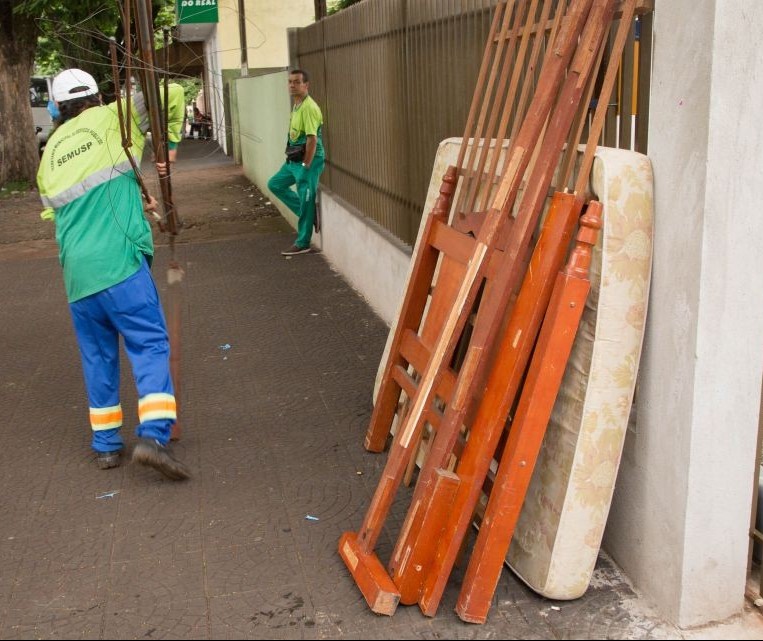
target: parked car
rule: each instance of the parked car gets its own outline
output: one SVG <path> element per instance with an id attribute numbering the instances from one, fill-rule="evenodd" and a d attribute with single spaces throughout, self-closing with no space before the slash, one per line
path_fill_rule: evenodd
<path id="1" fill-rule="evenodd" d="M 33 115 L 33 120 L 38 143 L 39 150 L 41 155 L 53 126 L 53 123 L 48 108 L 48 103 L 51 98 L 51 86 L 52 78 L 48 77 L 32 77 L 30 83 L 30 99 Z"/>

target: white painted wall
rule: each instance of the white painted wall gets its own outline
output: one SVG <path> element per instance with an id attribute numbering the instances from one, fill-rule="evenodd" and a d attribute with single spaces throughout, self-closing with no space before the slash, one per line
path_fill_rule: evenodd
<path id="1" fill-rule="evenodd" d="M 314 0 L 245 0 L 244 7 L 248 65 L 248 69 L 286 67 L 289 63 L 287 28 L 309 25 L 314 19 Z M 241 43 L 239 23 L 239 0 L 221 0 L 218 4 L 218 22 L 204 45 L 206 77 L 205 86 L 210 93 L 209 100 L 213 125 L 213 136 L 224 150 L 228 154 L 226 130 L 231 124 L 225 119 L 222 70 L 241 70 Z"/>
<path id="2" fill-rule="evenodd" d="M 374 311 L 389 325 L 396 319 L 410 266 L 411 250 L 385 230 L 363 216 L 350 205 L 329 192 L 321 190 L 320 197 L 322 216 L 322 251 L 329 261 L 367 301 Z"/>
<path id="3" fill-rule="evenodd" d="M 223 87 L 220 60 L 218 53 L 221 41 L 219 24 L 205 45 L 205 68 L 206 72 L 205 89 L 210 94 L 207 98 L 211 112 L 210 116 L 213 124 L 212 133 L 214 139 L 218 141 L 224 152 L 228 153 L 225 132 L 226 124 L 223 99 Z"/>
<path id="4" fill-rule="evenodd" d="M 763 60 L 757 36 L 763 31 L 763 11 L 759 0 L 656 0 L 648 154 L 655 173 L 655 252 L 647 333 L 637 398 L 637 423 L 627 440 L 604 545 L 640 590 L 649 595 L 678 626 L 687 627 L 723 619 L 740 612 L 743 604 L 751 494 L 763 361 L 763 262 L 758 244 L 763 234 L 763 220 L 754 193 L 763 183 L 763 139 L 759 125 L 763 107 Z"/>
<path id="5" fill-rule="evenodd" d="M 288 66 L 288 50 L 287 29 L 293 27 L 302 27 L 314 22 L 314 0 L 245 0 L 244 5 L 246 32 L 248 69 L 279 67 Z M 238 0 L 219 0 L 219 43 L 220 69 L 239 69 L 241 65 L 241 57 Z"/>
<path id="6" fill-rule="evenodd" d="M 288 92 L 288 74 L 285 70 L 271 74 L 237 79 L 236 86 L 241 144 L 242 163 L 245 175 L 269 196 L 273 196 L 267 189 L 267 181 L 280 167 L 285 160 L 284 151 L 290 115 L 290 98 Z M 294 226 L 297 218 L 278 200 L 274 198 L 273 202 Z"/>

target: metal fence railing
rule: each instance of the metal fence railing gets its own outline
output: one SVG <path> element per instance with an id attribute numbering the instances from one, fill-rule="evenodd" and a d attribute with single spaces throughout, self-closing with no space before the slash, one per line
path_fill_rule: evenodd
<path id="1" fill-rule="evenodd" d="M 324 112 L 324 142 L 328 159 L 321 182 L 324 186 L 404 242 L 413 244 L 418 230 L 437 146 L 443 139 L 462 136 L 494 10 L 500 0 L 367 0 L 290 34 L 289 45 L 292 64 L 310 72 L 310 91 Z M 651 0 L 642 0 L 640 13 L 626 47 L 620 77 L 602 138 L 602 144 L 645 151 L 651 40 Z M 631 120 L 636 113 L 635 141 L 631 144 Z"/>

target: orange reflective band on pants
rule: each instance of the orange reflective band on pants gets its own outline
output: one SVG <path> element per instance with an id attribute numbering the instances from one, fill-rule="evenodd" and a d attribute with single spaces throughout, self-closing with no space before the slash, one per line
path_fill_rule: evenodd
<path id="1" fill-rule="evenodd" d="M 122 424 L 120 402 L 120 338 L 122 338 L 138 391 L 140 422 L 136 430 L 137 437 L 157 440 L 161 444 L 168 443 L 177 412 L 169 365 L 169 344 L 165 322 L 156 288 L 145 258 L 139 269 L 123 281 L 102 291 L 71 303 L 70 308 L 80 350 L 91 412 L 92 446 L 96 452 L 109 452 L 120 449 L 123 445 L 119 429 Z M 112 415 L 114 411 L 120 412 L 119 417 Z"/>
<path id="2" fill-rule="evenodd" d="M 111 406 L 112 407 L 98 408 L 90 407 L 90 422 L 93 431 L 105 430 L 122 427 L 123 417 L 121 405 Z"/>
<path id="3" fill-rule="evenodd" d="M 170 419 L 175 420 L 177 415 L 176 403 L 174 395 L 163 393 L 153 393 L 147 395 L 139 400 L 139 405 L 138 409 L 140 422 L 143 423 L 154 420 L 163 419 Z"/>

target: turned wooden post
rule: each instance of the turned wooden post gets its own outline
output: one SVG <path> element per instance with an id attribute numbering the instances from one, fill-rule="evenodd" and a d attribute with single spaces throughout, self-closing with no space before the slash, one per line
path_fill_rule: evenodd
<path id="1" fill-rule="evenodd" d="M 481 623 L 485 621 L 531 478 L 548 422 L 552 412 L 590 288 L 589 273 L 592 251 L 601 228 L 601 203 L 592 201 L 582 219 L 574 249 L 564 271 L 559 273 L 542 327 L 505 448 L 501 457 L 493 486 L 456 606 L 457 615 L 466 622 Z"/>
<path id="2" fill-rule="evenodd" d="M 457 172 L 455 166 L 449 166 L 443 177 L 438 197 L 428 218 L 414 256 L 409 285 L 404 299 L 384 370 L 381 383 L 365 440 L 365 448 L 370 451 L 380 452 L 384 450 L 398 404 L 401 388 L 394 378 L 393 374 L 395 367 L 408 367 L 401 353 L 401 346 L 406 330 L 412 330 L 416 332 L 421 322 L 439 255 L 439 251 L 432 245 L 431 241 L 436 221 L 446 224 L 457 182 Z"/>

